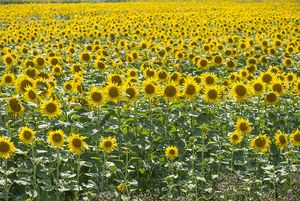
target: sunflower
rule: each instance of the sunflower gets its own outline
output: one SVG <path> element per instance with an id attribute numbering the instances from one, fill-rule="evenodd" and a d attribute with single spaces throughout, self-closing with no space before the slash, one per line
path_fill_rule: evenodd
<path id="1" fill-rule="evenodd" d="M 214 64 L 218 66 L 222 64 L 223 63 L 223 59 L 222 56 L 218 55 L 216 55 L 213 59 Z"/>
<path id="2" fill-rule="evenodd" d="M 7 139 L 3 136 L 1 136 L 0 139 L 0 158 L 8 159 L 9 158 L 13 155 L 14 152 L 16 152 L 16 148 L 13 142 L 10 141 L 10 139 Z"/>
<path id="3" fill-rule="evenodd" d="M 138 94 L 138 90 L 134 85 L 127 83 L 123 88 L 123 90 L 125 94 L 126 99 L 129 101 L 133 101 L 137 99 L 139 92 Z"/>
<path id="4" fill-rule="evenodd" d="M 201 75 L 201 79 L 203 83 L 203 84 L 208 85 L 215 85 L 217 82 L 217 76 L 215 74 L 211 73 L 204 73 Z"/>
<path id="5" fill-rule="evenodd" d="M 220 98 L 220 90 L 218 86 L 207 86 L 206 88 L 205 86 L 204 95 L 204 101 L 208 103 L 215 103 L 219 102 Z"/>
<path id="6" fill-rule="evenodd" d="M 49 59 L 49 63 L 51 66 L 55 66 L 59 64 L 60 60 L 58 57 L 52 57 Z"/>
<path id="7" fill-rule="evenodd" d="M 175 146 L 168 146 L 165 150 L 165 154 L 168 158 L 172 160 L 178 157 L 179 152 L 177 147 Z"/>
<path id="8" fill-rule="evenodd" d="M 264 72 L 262 73 L 261 73 L 260 77 L 261 81 L 267 84 L 271 83 L 275 77 L 273 73 L 268 72 Z"/>
<path id="9" fill-rule="evenodd" d="M 90 91 L 88 93 L 88 99 L 91 106 L 98 106 L 102 105 L 105 101 L 103 93 L 101 89 L 97 87 L 92 87 Z"/>
<path id="10" fill-rule="evenodd" d="M 263 93 L 264 91 L 265 93 L 265 85 L 261 80 L 257 79 L 258 80 L 254 80 L 251 84 L 252 89 L 253 89 L 252 91 L 256 94 L 258 95 Z"/>
<path id="11" fill-rule="evenodd" d="M 185 79 L 185 82 L 184 83 L 182 95 L 187 99 L 191 100 L 195 98 L 199 93 L 200 88 L 198 84 L 196 82 L 192 77 L 188 77 L 190 78 Z"/>
<path id="12" fill-rule="evenodd" d="M 227 60 L 226 62 L 225 69 L 228 70 L 235 70 L 236 66 L 236 64 L 234 60 Z"/>
<path id="13" fill-rule="evenodd" d="M 157 86 L 156 82 L 152 79 L 148 79 L 144 81 L 143 80 L 142 89 L 142 90 L 148 98 L 152 98 L 158 94 L 159 92 L 159 88 Z"/>
<path id="14" fill-rule="evenodd" d="M 261 152 L 265 153 L 269 151 L 271 141 L 269 137 L 267 135 L 263 134 L 259 134 L 258 136 L 253 138 L 250 142 L 250 145 L 254 151 L 259 152 Z"/>
<path id="15" fill-rule="evenodd" d="M 228 137 L 231 144 L 240 144 L 243 138 L 243 136 L 238 132 L 232 132 L 228 134 Z"/>
<path id="16" fill-rule="evenodd" d="M 64 81 L 63 87 L 64 91 L 73 91 L 74 89 L 74 82 L 72 81 L 66 81 L 65 83 Z"/>
<path id="17" fill-rule="evenodd" d="M 70 71 L 74 74 L 78 73 L 82 73 L 83 71 L 79 64 L 75 64 L 70 67 Z"/>
<path id="18" fill-rule="evenodd" d="M 179 90 L 176 83 L 171 81 L 172 82 L 170 82 L 164 86 L 162 90 L 161 91 L 162 94 L 161 94 L 166 100 L 167 101 L 172 101 L 177 99 L 177 98 L 180 94 Z"/>
<path id="19" fill-rule="evenodd" d="M 24 93 L 26 91 L 26 87 L 28 86 L 33 87 L 34 85 L 34 80 L 25 75 L 21 75 L 23 76 L 18 77 L 15 83 L 16 87 L 16 88 L 19 92 Z"/>
<path id="20" fill-rule="evenodd" d="M 9 86 L 14 84 L 15 80 L 15 78 L 14 74 L 10 73 L 4 73 L 6 74 L 2 75 L 1 84 L 5 86 Z"/>
<path id="21" fill-rule="evenodd" d="M 123 84 L 123 80 L 121 75 L 119 74 L 110 74 L 109 73 L 108 78 L 109 83 L 112 83 L 120 86 L 121 85 Z"/>
<path id="22" fill-rule="evenodd" d="M 285 77 L 286 81 L 290 83 L 294 81 L 295 79 L 296 81 L 297 75 L 295 73 L 291 72 L 290 72 L 288 73 L 287 73 Z"/>
<path id="23" fill-rule="evenodd" d="M 34 58 L 34 62 L 36 67 L 40 68 L 44 66 L 46 63 L 45 59 L 41 56 L 38 56 Z"/>
<path id="24" fill-rule="evenodd" d="M 246 100 L 247 99 L 250 93 L 250 89 L 249 89 L 248 85 L 242 84 L 244 83 L 237 82 L 233 84 L 231 90 L 231 95 L 236 99 L 234 100 L 239 101 Z"/>
<path id="25" fill-rule="evenodd" d="M 80 55 L 81 60 L 84 62 L 89 62 L 91 59 L 91 57 L 89 53 L 87 52 L 82 52 Z"/>
<path id="26" fill-rule="evenodd" d="M 291 59 L 289 58 L 284 58 L 282 62 L 284 66 L 289 67 L 293 65 L 293 63 Z"/>
<path id="27" fill-rule="evenodd" d="M 104 63 L 105 62 L 100 59 L 97 59 L 95 62 L 95 64 L 96 68 L 100 71 L 104 71 L 106 68 L 106 64 Z"/>
<path id="28" fill-rule="evenodd" d="M 143 70 L 143 74 L 146 79 L 150 78 L 155 76 L 155 71 L 154 70 L 150 68 L 147 68 Z"/>
<path id="29" fill-rule="evenodd" d="M 107 136 L 109 137 L 102 138 L 99 145 L 99 148 L 103 149 L 105 152 L 110 153 L 115 150 L 117 146 L 116 139 L 117 138 L 113 137 Z"/>
<path id="30" fill-rule="evenodd" d="M 238 118 L 236 123 L 235 126 L 235 130 L 242 135 L 246 135 L 247 136 L 251 133 L 252 129 L 251 124 L 247 119 L 242 118 Z"/>
<path id="31" fill-rule="evenodd" d="M 278 95 L 282 95 L 284 92 L 285 86 L 283 82 L 279 79 L 275 79 L 271 82 L 271 86 L 270 87 L 272 91 L 277 93 Z"/>
<path id="32" fill-rule="evenodd" d="M 28 145 L 32 143 L 35 138 L 35 131 L 32 129 L 28 127 L 22 127 L 20 130 L 18 135 L 20 140 L 23 144 Z"/>
<path id="33" fill-rule="evenodd" d="M 47 138 L 48 140 L 48 141 L 52 147 L 54 147 L 58 148 L 63 146 L 64 144 L 65 135 L 63 131 L 59 129 L 59 130 L 50 131 Z"/>
<path id="34" fill-rule="evenodd" d="M 29 102 L 37 103 L 39 100 L 39 95 L 38 95 L 36 90 L 32 87 L 28 86 L 25 88 L 26 92 L 24 94 L 25 101 L 26 100 Z"/>
<path id="35" fill-rule="evenodd" d="M 300 130 L 298 129 L 296 129 L 292 134 L 291 133 L 289 137 L 291 142 L 294 146 L 300 146 Z"/>
<path id="36" fill-rule="evenodd" d="M 286 134 L 280 131 L 277 131 L 274 137 L 276 146 L 280 149 L 283 149 L 287 147 L 288 145 L 288 138 Z"/>
<path id="37" fill-rule="evenodd" d="M 279 98 L 279 94 L 275 92 L 269 92 L 269 93 L 265 95 L 265 102 L 271 105 L 274 104 L 276 104 L 278 102 Z"/>
<path id="38" fill-rule="evenodd" d="M 24 111 L 24 107 L 20 101 L 16 98 L 14 97 L 12 97 L 8 99 L 7 104 L 7 109 L 8 113 L 10 113 L 14 116 L 16 117 L 17 116 L 21 115 Z"/>
<path id="39" fill-rule="evenodd" d="M 182 75 L 178 72 L 173 72 L 170 77 L 170 80 L 176 82 L 179 80 L 180 80 L 180 79 Z"/>
<path id="40" fill-rule="evenodd" d="M 14 57 L 10 54 L 6 54 L 8 55 L 3 56 L 3 63 L 6 65 L 4 66 L 10 67 L 14 62 Z"/>
<path id="41" fill-rule="evenodd" d="M 39 95 L 44 98 L 48 98 L 52 93 L 53 89 L 53 87 L 50 83 L 50 80 L 47 80 L 43 78 L 39 78 L 41 79 L 36 80 L 35 87 L 37 90 Z M 55 85 L 55 82 L 51 83 L 54 85 Z"/>
<path id="42" fill-rule="evenodd" d="M 80 155 L 84 150 L 88 148 L 88 146 L 86 142 L 84 140 L 87 138 L 83 136 L 81 136 L 78 134 L 73 133 L 72 135 L 68 137 L 68 146 L 70 151 L 77 155 Z"/>
<path id="43" fill-rule="evenodd" d="M 107 100 L 111 101 L 117 104 L 122 98 L 122 90 L 120 86 L 118 84 L 114 83 L 110 83 L 106 86 L 105 91 L 105 98 L 107 98 Z"/>
<path id="44" fill-rule="evenodd" d="M 167 80 L 169 75 L 168 75 L 167 71 L 163 70 L 161 70 L 157 72 L 157 75 L 156 75 L 159 80 L 163 81 Z"/>
<path id="45" fill-rule="evenodd" d="M 138 73 L 137 75 L 137 70 L 135 69 L 130 69 L 128 70 L 127 71 L 127 75 L 130 77 L 137 77 Z"/>
<path id="46" fill-rule="evenodd" d="M 41 105 L 40 106 L 40 110 L 43 116 L 45 116 L 49 118 L 50 119 L 52 119 L 60 115 L 61 113 L 61 106 L 59 101 L 57 100 L 50 100 L 52 99 L 43 101 Z"/>
<path id="47" fill-rule="evenodd" d="M 52 74 L 57 77 L 62 75 L 62 66 L 58 65 L 57 65 L 53 67 L 52 68 Z"/>

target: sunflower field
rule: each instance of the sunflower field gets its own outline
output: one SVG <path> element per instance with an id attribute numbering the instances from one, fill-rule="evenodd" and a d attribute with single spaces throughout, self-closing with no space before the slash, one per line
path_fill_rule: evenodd
<path id="1" fill-rule="evenodd" d="M 30 201 L 111 200 L 231 200 L 300 201 L 300 1 L 240 1 L 234 0 L 214 1 L 97 3 L 65 4 L 20 4 L 0 5 L 0 107 L 1 111 L 0 126 L 0 200 Z"/>

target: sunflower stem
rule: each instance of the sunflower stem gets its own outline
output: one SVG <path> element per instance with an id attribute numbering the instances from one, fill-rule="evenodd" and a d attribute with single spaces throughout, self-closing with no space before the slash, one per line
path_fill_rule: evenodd
<path id="1" fill-rule="evenodd" d="M 231 152 L 232 150 L 231 157 L 231 170 L 233 174 L 234 172 L 234 155 L 235 151 L 233 147 L 230 148 L 232 148 Z"/>
<path id="2" fill-rule="evenodd" d="M 137 113 L 137 108 L 138 110 L 136 101 L 134 101 L 134 111 L 135 125 L 135 135 L 137 138 L 138 134 L 138 128 Z"/>
<path id="3" fill-rule="evenodd" d="M 60 176 L 59 172 L 60 162 L 59 152 L 59 148 L 57 148 L 56 151 L 57 159 L 56 157 L 57 161 L 56 174 L 56 201 L 59 201 L 59 174 Z"/>
<path id="4" fill-rule="evenodd" d="M 31 145 L 32 154 L 32 158 L 31 162 L 32 160 L 33 170 L 33 179 L 34 183 L 33 186 L 34 184 L 34 189 L 36 192 L 37 194 L 38 192 L 37 180 L 36 173 L 37 166 L 36 162 L 35 149 L 34 150 L 35 141 L 33 141 Z"/>
<path id="5" fill-rule="evenodd" d="M 102 167 L 101 180 L 101 188 L 103 191 L 104 185 L 104 179 L 105 179 L 104 175 L 106 171 L 106 163 L 107 159 L 106 154 L 103 150 L 103 163 Z"/>
<path id="6" fill-rule="evenodd" d="M 174 171 L 174 162 L 172 159 L 169 163 L 170 169 L 170 173 L 171 177 L 169 179 L 170 181 L 168 183 L 168 200 L 172 201 L 170 200 L 172 200 L 173 181 Z"/>
<path id="7" fill-rule="evenodd" d="M 7 159 L 4 159 L 5 166 L 5 170 L 4 174 L 5 178 L 4 183 L 5 199 L 5 201 L 9 201 L 9 192 L 8 179 L 7 172 L 8 168 Z"/>
<path id="8" fill-rule="evenodd" d="M 198 185 L 196 176 L 195 167 L 195 158 L 196 160 L 195 146 L 194 144 L 195 140 L 193 140 L 192 151 L 193 158 L 192 163 L 193 179 L 194 179 L 195 187 L 195 195 L 196 193 L 195 197 L 197 201 L 198 199 Z"/>
<path id="9" fill-rule="evenodd" d="M 76 174 L 77 178 L 77 188 L 75 192 L 75 200 L 78 201 L 79 199 L 80 184 L 79 182 L 81 181 L 79 181 L 80 177 L 80 155 L 78 155 L 77 160 L 77 176 Z"/>
<path id="10" fill-rule="evenodd" d="M 127 197 L 130 198 L 130 193 L 128 187 L 128 173 L 129 161 L 129 157 L 128 148 L 126 145 L 126 156 L 125 167 L 125 171 L 124 180 L 126 184 L 126 189 Z"/>
<path id="11" fill-rule="evenodd" d="M 121 108 L 117 107 L 117 111 L 118 125 L 118 133 L 121 134 Z"/>

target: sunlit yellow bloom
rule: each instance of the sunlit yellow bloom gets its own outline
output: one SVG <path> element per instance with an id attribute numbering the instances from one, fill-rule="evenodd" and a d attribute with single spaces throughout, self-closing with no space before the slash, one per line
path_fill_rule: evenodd
<path id="1" fill-rule="evenodd" d="M 3 136 L 1 136 L 0 139 L 0 158 L 8 159 L 9 158 L 16 152 L 16 148 L 13 142 L 10 141 L 10 139 L 8 139 Z"/>
<path id="2" fill-rule="evenodd" d="M 99 148 L 103 149 L 105 152 L 110 153 L 115 150 L 117 146 L 116 139 L 117 138 L 113 137 L 107 136 L 109 137 L 102 138 L 99 145 Z"/>
<path id="3" fill-rule="evenodd" d="M 168 146 L 165 150 L 165 154 L 168 158 L 172 160 L 178 157 L 179 153 L 178 148 L 175 146 Z"/>
<path id="4" fill-rule="evenodd" d="M 81 136 L 78 134 L 73 133 L 72 135 L 68 137 L 68 146 L 70 151 L 76 155 L 80 155 L 84 150 L 88 148 L 88 146 L 86 142 L 84 140 L 87 138 L 83 136 Z"/>

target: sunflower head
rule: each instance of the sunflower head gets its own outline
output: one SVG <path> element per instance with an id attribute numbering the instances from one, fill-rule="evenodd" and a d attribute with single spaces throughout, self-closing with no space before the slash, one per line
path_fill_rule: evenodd
<path id="1" fill-rule="evenodd" d="M 159 93 L 159 88 L 158 88 L 156 83 L 155 80 L 151 79 L 148 79 L 144 81 L 142 85 L 142 89 L 144 93 L 148 98 L 152 98 Z"/>
<path id="2" fill-rule="evenodd" d="M 31 86 L 29 87 L 33 87 L 35 83 L 34 80 L 25 75 L 23 75 L 18 78 L 17 79 L 15 85 L 16 85 L 16 89 L 21 93 L 24 93 L 26 91 L 26 87 Z"/>
<path id="3" fill-rule="evenodd" d="M 105 98 L 110 101 L 114 102 L 115 104 L 119 103 L 123 96 L 122 95 L 122 90 L 121 86 L 117 85 L 119 84 L 114 83 L 110 83 L 106 86 L 105 91 Z"/>
<path id="4" fill-rule="evenodd" d="M 239 133 L 243 135 L 249 135 L 251 133 L 252 129 L 251 124 L 247 119 L 239 118 L 238 119 L 235 126 L 235 130 Z"/>
<path id="5" fill-rule="evenodd" d="M 89 62 L 91 59 L 91 55 L 87 52 L 82 52 L 80 55 L 81 60 L 84 62 Z"/>
<path id="6" fill-rule="evenodd" d="M 259 134 L 258 136 L 253 138 L 250 142 L 250 145 L 254 151 L 259 152 L 265 153 L 269 151 L 271 141 L 269 137 L 267 135 L 263 134 Z"/>
<path id="7" fill-rule="evenodd" d="M 172 82 L 170 82 L 164 86 L 162 90 L 161 91 L 162 94 L 161 95 L 166 99 L 164 100 L 171 101 L 176 100 L 177 98 L 180 94 L 180 92 L 176 83 L 171 81 Z"/>
<path id="8" fill-rule="evenodd" d="M 61 147 L 64 145 L 65 135 L 63 131 L 59 129 L 59 130 L 50 131 L 47 138 L 48 140 L 48 141 L 52 147 L 60 148 Z"/>
<path id="9" fill-rule="evenodd" d="M 166 157 L 172 160 L 178 157 L 179 153 L 178 148 L 175 146 L 169 146 L 165 149 L 165 153 Z"/>
<path id="10" fill-rule="evenodd" d="M 107 136 L 109 137 L 102 138 L 99 145 L 99 148 L 108 153 L 110 153 L 115 150 L 117 146 L 116 139 L 117 138 L 113 137 Z"/>
<path id="11" fill-rule="evenodd" d="M 123 84 L 123 79 L 121 75 L 119 74 L 109 74 L 108 79 L 109 83 L 111 83 L 115 84 L 119 86 Z"/>
<path id="12" fill-rule="evenodd" d="M 253 81 L 251 85 L 254 93 L 260 95 L 258 94 L 262 94 L 265 90 L 265 84 L 259 80 L 254 80 L 256 81 Z"/>
<path id="13" fill-rule="evenodd" d="M 1 84 L 5 86 L 9 86 L 14 84 L 15 80 L 15 78 L 14 74 L 10 73 L 5 73 L 2 77 Z"/>
<path id="14" fill-rule="evenodd" d="M 215 85 L 217 82 L 217 76 L 215 74 L 211 73 L 204 73 L 203 75 L 202 73 L 202 77 L 201 79 L 206 86 L 211 85 Z"/>
<path id="15" fill-rule="evenodd" d="M 50 119 L 52 119 L 59 116 L 61 113 L 61 109 L 60 102 L 58 100 L 54 100 L 50 99 L 51 100 L 47 100 L 43 101 L 41 105 L 40 106 L 40 110 L 43 116 L 45 116 L 49 118 Z"/>
<path id="16" fill-rule="evenodd" d="M 183 91 L 182 95 L 187 99 L 191 100 L 195 98 L 199 93 L 200 89 L 200 87 L 193 78 L 186 78 L 184 84 Z"/>
<path id="17" fill-rule="evenodd" d="M 269 72 L 263 72 L 262 74 L 261 72 L 260 79 L 261 81 L 267 84 L 271 83 L 275 77 L 273 73 Z"/>
<path id="18" fill-rule="evenodd" d="M 285 84 L 279 79 L 274 79 L 271 83 L 270 87 L 272 91 L 279 94 L 280 95 L 282 95 L 285 91 Z"/>
<path id="19" fill-rule="evenodd" d="M 14 152 L 16 152 L 16 148 L 13 143 L 13 142 L 10 141 L 10 139 L 8 139 L 3 136 L 1 136 L 0 139 L 0 158 L 8 159 L 9 158 L 13 155 Z"/>
<path id="20" fill-rule="evenodd" d="M 167 80 L 168 76 L 169 76 L 167 72 L 168 71 L 163 70 L 159 70 L 161 71 L 158 71 L 156 76 L 159 80 L 163 81 Z"/>
<path id="21" fill-rule="evenodd" d="M 100 88 L 96 87 L 92 87 L 88 94 L 88 96 L 89 104 L 94 107 L 96 107 L 102 105 L 105 101 L 103 92 Z"/>
<path id="22" fill-rule="evenodd" d="M 35 131 L 32 131 L 34 130 L 28 127 L 22 127 L 20 130 L 18 135 L 20 140 L 23 144 L 28 145 L 32 143 L 35 138 Z"/>
<path id="23" fill-rule="evenodd" d="M 231 144 L 240 144 L 243 138 L 243 136 L 238 132 L 232 132 L 228 134 L 228 137 Z"/>
<path id="24" fill-rule="evenodd" d="M 39 96 L 36 90 L 37 89 L 35 89 L 32 87 L 29 86 L 24 89 L 26 89 L 26 93 L 25 91 L 24 96 L 25 100 L 27 100 L 29 102 L 37 103 L 39 100 Z"/>
<path id="25" fill-rule="evenodd" d="M 276 104 L 278 102 L 279 98 L 279 94 L 275 92 L 269 92 L 269 93 L 265 95 L 265 102 L 271 105 Z"/>
<path id="26" fill-rule="evenodd" d="M 299 129 L 295 130 L 292 134 L 290 134 L 289 138 L 290 136 L 290 139 L 291 143 L 295 146 L 300 146 L 300 130 Z"/>
<path id="27" fill-rule="evenodd" d="M 236 101 L 240 101 L 245 100 L 249 97 L 250 91 L 249 86 L 240 82 L 237 82 L 233 84 L 231 90 L 231 94 L 234 98 Z"/>
<path id="28" fill-rule="evenodd" d="M 208 103 L 218 103 L 220 99 L 220 88 L 217 86 L 207 86 L 206 88 L 205 86 L 204 95 L 204 101 Z"/>
<path id="29" fill-rule="evenodd" d="M 129 101 L 133 101 L 137 99 L 138 95 L 138 90 L 135 86 L 130 84 L 129 82 L 128 84 L 126 84 L 123 88 L 123 90 L 125 94 L 127 100 Z"/>
<path id="30" fill-rule="evenodd" d="M 20 115 L 24 112 L 24 107 L 20 101 L 20 99 L 19 101 L 16 97 L 12 97 L 8 99 L 7 104 L 7 109 L 8 113 L 9 113 L 16 117 Z"/>
<path id="31" fill-rule="evenodd" d="M 276 146 L 280 149 L 283 149 L 287 147 L 288 145 L 288 138 L 286 134 L 280 131 L 277 131 L 274 137 Z"/>
<path id="32" fill-rule="evenodd" d="M 4 63 L 6 67 L 8 67 L 12 66 L 12 65 L 14 62 L 14 57 L 10 54 L 6 54 L 3 58 L 3 63 Z"/>
<path id="33" fill-rule="evenodd" d="M 84 140 L 87 138 L 83 136 L 81 136 L 78 134 L 73 133 L 72 135 L 68 137 L 68 146 L 70 151 L 76 155 L 80 155 L 84 150 L 88 148 L 88 146 L 86 142 Z"/>

